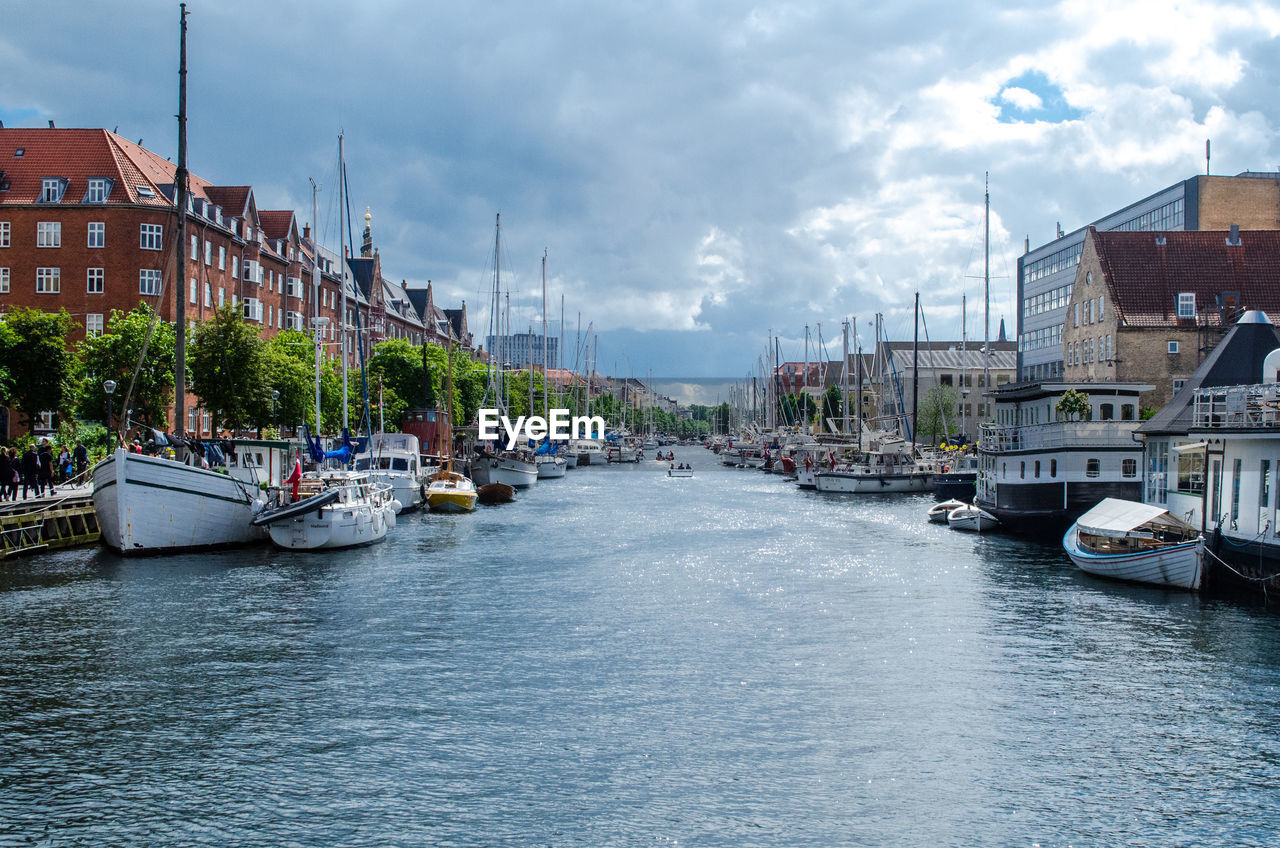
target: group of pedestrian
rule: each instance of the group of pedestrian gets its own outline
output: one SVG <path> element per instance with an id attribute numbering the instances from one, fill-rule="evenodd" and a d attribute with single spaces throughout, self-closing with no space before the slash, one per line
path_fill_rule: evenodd
<path id="1" fill-rule="evenodd" d="M 70 451 L 64 446 L 56 456 L 47 438 L 42 438 L 38 447 L 34 444 L 28 446 L 20 455 L 16 448 L 0 449 L 0 501 L 17 501 L 19 483 L 22 487 L 21 501 L 31 496 L 56 495 L 55 480 L 64 483 L 86 470 L 88 465 L 88 452 L 82 441 L 78 441 L 74 451 Z"/>

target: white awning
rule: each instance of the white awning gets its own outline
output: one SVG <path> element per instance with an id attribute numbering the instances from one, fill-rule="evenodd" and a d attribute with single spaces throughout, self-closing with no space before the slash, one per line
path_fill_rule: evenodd
<path id="1" fill-rule="evenodd" d="M 1189 451 L 1202 449 L 1207 447 L 1207 441 L 1200 441 L 1198 442 L 1177 445 L 1172 448 L 1173 451 L 1179 453 Z"/>
<path id="2" fill-rule="evenodd" d="M 1172 516 L 1163 508 L 1142 503 L 1107 497 L 1079 518 L 1077 522 L 1080 531 L 1105 536 L 1121 538 L 1131 531 L 1150 522 L 1173 525 L 1182 524 L 1180 520 Z"/>

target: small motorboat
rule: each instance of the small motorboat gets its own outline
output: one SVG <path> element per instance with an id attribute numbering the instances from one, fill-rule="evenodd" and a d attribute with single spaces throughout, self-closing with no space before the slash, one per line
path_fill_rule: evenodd
<path id="1" fill-rule="evenodd" d="M 950 499 L 936 504 L 929 509 L 927 515 L 929 521 L 934 523 L 947 524 L 949 514 L 956 509 L 968 505 L 964 502 L 957 499 Z"/>
<path id="2" fill-rule="evenodd" d="M 1077 567 L 1090 574 L 1123 580 L 1197 591 L 1201 581 L 1204 541 L 1198 529 L 1158 506 L 1107 497 L 1079 518 L 1067 531 L 1062 542 L 1065 552 Z"/>
<path id="3" fill-rule="evenodd" d="M 998 528 L 1001 524 L 995 516 L 973 504 L 966 504 L 951 511 L 947 516 L 947 522 L 952 529 L 970 531 L 979 533 Z"/>
<path id="4" fill-rule="evenodd" d="M 426 492 L 426 501 L 430 510 L 441 512 L 469 512 L 474 510 L 478 496 L 474 483 L 468 478 L 447 468 L 439 471 L 431 477 Z"/>
<path id="5" fill-rule="evenodd" d="M 667 470 L 668 477 L 677 478 L 689 478 L 693 477 L 693 468 L 678 468 L 672 467 Z"/>

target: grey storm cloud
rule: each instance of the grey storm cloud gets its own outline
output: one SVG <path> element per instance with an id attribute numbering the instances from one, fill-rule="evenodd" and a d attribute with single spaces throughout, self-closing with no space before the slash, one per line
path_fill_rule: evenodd
<path id="1" fill-rule="evenodd" d="M 437 288 L 437 301 L 467 300 L 474 328 L 483 326 L 497 212 L 504 221 L 504 277 L 513 285 L 517 327 L 538 317 L 538 261 L 546 247 L 554 320 L 563 293 L 571 329 L 579 315 L 601 333 L 601 365 L 627 361 L 636 374 L 736 375 L 752 368 L 771 328 L 792 341 L 820 322 L 830 338 L 845 316 L 885 312 L 899 332 L 919 289 L 935 336 L 959 335 L 960 296 L 978 301 L 983 174 L 991 172 L 994 308 L 1014 326 L 1013 274 L 1026 237 L 1035 245 L 1051 239 L 1057 221 L 1069 230 L 1202 169 L 1203 138 L 1214 135 L 1216 173 L 1275 168 L 1276 12 L 1264 4 L 1071 2 L 1056 4 L 821 3 L 253 3 L 192 1 L 190 23 L 190 150 L 192 170 L 215 183 L 254 185 L 260 208 L 292 208 L 311 219 L 310 177 L 322 185 L 318 233 L 336 246 L 336 135 L 344 132 L 356 227 L 368 206 L 387 276 Z M 177 3 L 85 4 L 53 0 L 43 3 L 0 2 L 7 24 L 0 33 L 0 115 L 8 125 L 103 126 L 169 156 L 175 148 Z M 1001 121 L 1001 92 L 1020 79 L 1042 81 L 1071 108 L 1068 120 Z M 982 331 L 971 308 L 969 334 Z"/>

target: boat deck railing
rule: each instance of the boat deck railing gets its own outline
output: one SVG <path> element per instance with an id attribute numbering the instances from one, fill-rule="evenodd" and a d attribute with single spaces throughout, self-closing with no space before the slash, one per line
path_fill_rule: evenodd
<path id="1" fill-rule="evenodd" d="M 1193 405 L 1193 429 L 1271 429 L 1280 428 L 1280 384 L 1254 384 L 1200 389 L 1195 394 Z"/>
<path id="2" fill-rule="evenodd" d="M 1107 420 L 1093 421 L 1056 422 L 1033 425 L 1015 425 L 981 424 L 978 444 L 982 451 L 997 453 L 1025 450 L 1049 450 L 1082 446 L 1138 448 L 1131 435 L 1140 422 L 1130 421 Z"/>

